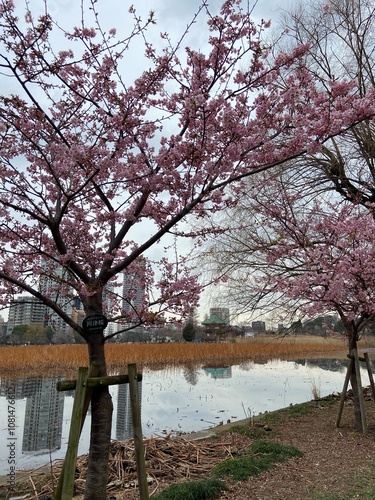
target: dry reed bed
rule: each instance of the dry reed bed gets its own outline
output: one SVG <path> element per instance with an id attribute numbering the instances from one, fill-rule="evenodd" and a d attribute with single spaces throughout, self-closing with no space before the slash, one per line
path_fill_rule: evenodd
<path id="1" fill-rule="evenodd" d="M 196 479 L 201 477 L 208 476 L 211 470 L 216 463 L 230 457 L 233 452 L 243 454 L 253 441 L 238 434 L 230 434 L 212 440 L 190 441 L 180 437 L 152 437 L 144 440 L 145 457 L 147 466 L 147 475 L 152 478 L 154 483 L 167 477 L 169 481 L 184 478 Z M 122 442 L 114 440 L 111 444 L 109 464 L 110 471 L 108 491 L 112 489 L 134 487 L 137 479 L 134 440 Z M 78 479 L 75 483 L 75 488 L 78 493 L 81 485 L 83 493 L 87 471 L 88 454 L 78 457 L 77 463 Z"/>
<path id="2" fill-rule="evenodd" d="M 318 337 L 296 336 L 281 337 L 259 336 L 246 342 L 214 343 L 176 343 L 154 344 L 106 344 L 106 355 L 110 371 L 119 370 L 123 373 L 129 363 L 136 363 L 140 369 L 146 366 L 151 368 L 168 365 L 173 366 L 184 364 L 197 366 L 203 363 L 217 366 L 225 364 L 271 359 L 292 359 L 300 356 L 307 357 L 313 357 L 334 356 L 339 351 L 345 352 L 346 346 L 344 340 L 334 339 L 325 339 Z M 17 376 L 32 370 L 34 374 L 67 374 L 75 370 L 80 366 L 87 366 L 88 362 L 87 346 L 83 345 L 50 345 L 48 346 L 8 346 L 0 347 L 0 374 L 8 376 Z"/>
<path id="3" fill-rule="evenodd" d="M 147 466 L 147 475 L 152 478 L 152 485 L 150 491 L 158 489 L 158 484 L 164 480 L 173 481 L 185 478 L 195 479 L 208 476 L 213 466 L 235 454 L 243 454 L 251 444 L 253 440 L 239 434 L 228 434 L 212 440 L 196 441 L 190 441 L 179 437 L 153 438 L 144 439 L 145 455 Z M 109 463 L 109 483 L 107 489 L 108 493 L 120 489 L 136 489 L 137 479 L 135 452 L 133 439 L 125 442 L 112 441 L 111 445 Z M 58 460 L 52 464 L 52 473 L 50 477 L 39 471 L 30 471 L 18 479 L 18 484 L 22 483 L 22 493 L 44 495 L 48 497 L 52 494 L 61 471 L 62 461 Z M 87 454 L 77 457 L 75 487 L 75 495 L 83 494 L 87 471 Z"/>

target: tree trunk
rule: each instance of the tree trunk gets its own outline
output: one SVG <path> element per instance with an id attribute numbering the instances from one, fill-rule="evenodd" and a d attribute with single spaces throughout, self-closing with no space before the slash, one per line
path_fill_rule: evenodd
<path id="1" fill-rule="evenodd" d="M 109 452 L 111 437 L 112 414 L 113 410 L 112 400 L 107 386 L 94 389 L 91 401 L 91 422 L 90 445 L 85 492 L 84 496 L 84 500 L 105 500 L 109 471 Z M 89 334 L 88 342 L 89 356 L 90 365 L 94 361 L 100 364 L 99 376 L 104 376 L 107 374 L 106 369 L 104 346 L 104 338 L 103 333 Z"/>
<path id="2" fill-rule="evenodd" d="M 361 408 L 360 406 L 359 391 L 357 375 L 355 365 L 355 363 L 352 363 L 352 369 L 350 375 L 350 381 L 353 393 L 354 411 L 355 423 L 354 421 L 355 430 L 360 431 L 362 430 Z M 357 350 L 357 334 L 354 329 L 350 332 L 349 341 L 349 353 L 351 356 L 353 348 Z"/>

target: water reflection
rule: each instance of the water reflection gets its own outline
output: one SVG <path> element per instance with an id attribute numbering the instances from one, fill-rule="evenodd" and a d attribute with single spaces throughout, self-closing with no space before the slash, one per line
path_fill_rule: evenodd
<path id="1" fill-rule="evenodd" d="M 201 368 L 183 367 L 170 370 L 145 370 L 139 388 L 141 403 L 144 436 L 164 435 L 172 431 L 197 431 L 229 420 L 233 421 L 311 399 L 313 386 L 324 396 L 342 389 L 348 360 L 311 360 L 301 359 L 294 362 L 280 361 L 271 361 L 260 364 L 251 362 L 237 366 L 212 367 L 207 365 Z M 74 392 L 56 392 L 57 378 L 29 378 L 13 380 L 0 379 L 0 442 L 4 444 L 8 440 L 6 391 L 12 386 L 15 394 L 16 444 L 17 467 L 21 469 L 32 468 L 64 456 L 68 439 Z M 123 440 L 132 435 L 132 423 L 130 409 L 128 384 L 110 387 L 114 403 L 113 426 L 113 439 Z M 86 453 L 89 445 L 90 414 L 88 414 L 80 441 L 79 454 Z M 6 474 L 8 470 L 6 450 L 3 446 L 0 452 L 0 474 Z M 363 384 L 368 385 L 368 375 L 363 370 Z"/>
<path id="2" fill-rule="evenodd" d="M 348 367 L 349 363 L 349 359 L 344 360 L 332 359 L 320 359 L 312 360 L 302 359 L 300 360 L 296 360 L 296 363 L 305 366 L 311 366 L 311 367 L 315 366 L 328 371 L 341 372 L 343 369 Z M 375 361 L 371 361 L 371 365 L 373 369 L 375 366 Z"/>
<path id="3" fill-rule="evenodd" d="M 183 375 L 187 383 L 193 386 L 195 386 L 198 382 L 198 374 L 199 368 L 193 367 L 184 367 L 183 370 Z"/>
<path id="4" fill-rule="evenodd" d="M 117 391 L 117 405 L 116 432 L 115 436 L 117 440 L 124 440 L 128 439 L 133 436 L 132 419 L 131 409 L 130 404 L 130 392 L 128 384 L 119 384 Z M 138 389 L 140 404 L 142 409 L 142 381 L 138 381 Z"/>
<path id="5" fill-rule="evenodd" d="M 58 379 L 54 378 L 47 379 L 36 379 L 31 381 L 27 384 L 28 388 L 26 400 L 25 416 L 22 443 L 22 452 L 28 452 L 56 450 L 61 448 L 62 429 L 64 402 L 64 394 L 55 390 Z"/>
<path id="6" fill-rule="evenodd" d="M 227 366 L 225 367 L 203 367 L 203 371 L 205 372 L 213 378 L 216 379 L 220 378 L 222 379 L 227 378 L 231 378 L 232 376 L 232 368 L 231 366 Z"/>

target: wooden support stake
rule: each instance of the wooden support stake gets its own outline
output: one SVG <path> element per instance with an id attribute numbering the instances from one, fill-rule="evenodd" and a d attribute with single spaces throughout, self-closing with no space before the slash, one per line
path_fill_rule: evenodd
<path id="1" fill-rule="evenodd" d="M 90 404 L 93 391 L 93 388 L 89 388 L 87 385 L 88 378 L 95 377 L 98 375 L 100 367 L 99 363 L 95 362 L 93 362 L 90 366 L 88 374 L 85 385 L 86 386 L 85 397 L 84 401 L 82 419 L 81 421 L 80 436 L 83 428 L 87 412 Z"/>
<path id="2" fill-rule="evenodd" d="M 92 388 L 101 386 L 105 386 L 129 383 L 129 375 L 118 375 L 102 377 L 90 376 L 86 379 L 86 387 Z M 60 391 L 74 390 L 76 387 L 76 380 L 68 380 L 64 381 L 59 381 L 57 384 L 57 390 Z M 142 374 L 137 374 L 137 380 L 140 381 L 142 380 Z"/>
<path id="3" fill-rule="evenodd" d="M 375 388 L 371 365 L 368 353 L 364 353 L 364 356 L 368 374 L 373 397 L 373 398 L 375 402 Z"/>
<path id="4" fill-rule="evenodd" d="M 149 500 L 149 495 L 145 459 L 142 428 L 141 422 L 140 403 L 138 389 L 138 381 L 136 364 L 130 364 L 128 366 L 130 399 L 134 438 L 135 452 L 137 466 L 138 484 L 139 486 L 140 500 Z"/>
<path id="5" fill-rule="evenodd" d="M 365 357 L 359 357 L 358 355 L 358 360 L 362 362 L 365 362 Z M 354 359 L 354 356 L 351 354 L 347 354 L 347 358 L 352 359 Z"/>
<path id="6" fill-rule="evenodd" d="M 360 367 L 359 362 L 358 353 L 356 349 L 352 349 L 352 353 L 354 357 L 355 370 L 356 374 L 358 390 L 359 403 L 361 415 L 362 429 L 364 435 L 368 434 L 367 433 L 367 423 L 365 409 L 364 401 L 363 390 L 360 372 Z"/>
<path id="7" fill-rule="evenodd" d="M 81 425 L 83 414 L 84 401 L 86 389 L 85 384 L 88 372 L 88 368 L 84 367 L 80 367 L 78 371 L 78 375 L 72 413 L 71 422 L 68 445 L 63 468 L 60 475 L 58 484 L 54 494 L 54 500 L 71 500 L 73 497 L 75 473 L 76 461 L 78 450 L 78 446 L 81 429 Z"/>
<path id="8" fill-rule="evenodd" d="M 344 383 L 343 389 L 341 395 L 339 409 L 336 421 L 336 428 L 338 428 L 340 424 L 341 418 L 343 411 L 345 399 L 349 383 L 351 371 L 352 371 L 354 361 L 353 357 L 350 357 L 349 365 L 347 371 Z"/>

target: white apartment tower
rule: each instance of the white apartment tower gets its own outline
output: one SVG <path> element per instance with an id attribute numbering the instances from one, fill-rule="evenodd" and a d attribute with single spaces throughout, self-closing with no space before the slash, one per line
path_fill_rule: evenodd
<path id="1" fill-rule="evenodd" d="M 62 267 L 59 267 L 54 270 L 54 274 L 42 276 L 40 280 L 39 287 L 40 291 L 51 299 L 71 318 L 73 311 L 74 300 L 72 291 L 68 286 L 65 291 L 61 290 L 64 283 L 64 276 L 65 272 Z M 62 334 L 70 333 L 71 329 L 64 320 L 49 308 L 46 308 L 46 326 L 50 326 L 56 332 Z"/>
<path id="2" fill-rule="evenodd" d="M 36 323 L 45 324 L 46 316 L 46 306 L 38 299 L 36 297 L 23 295 L 17 298 L 10 304 L 7 328 L 7 336 L 11 335 L 15 326 L 22 325 L 28 325 L 32 323 Z"/>

